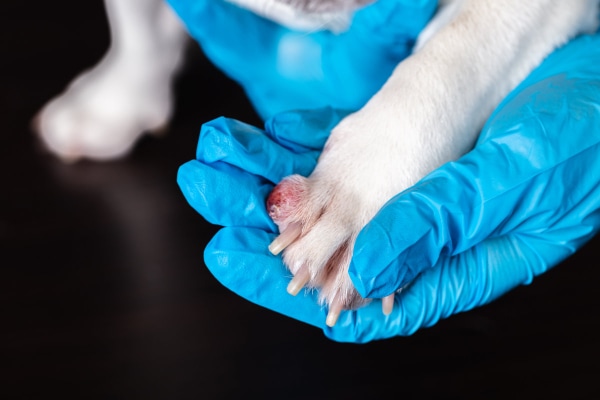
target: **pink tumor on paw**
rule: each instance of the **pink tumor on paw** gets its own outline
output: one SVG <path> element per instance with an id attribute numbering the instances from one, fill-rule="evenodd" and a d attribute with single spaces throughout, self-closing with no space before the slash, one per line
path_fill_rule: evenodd
<path id="1" fill-rule="evenodd" d="M 269 246 L 269 250 L 276 255 L 296 240 L 302 234 L 302 227 L 301 223 L 294 220 L 298 209 L 301 207 L 302 200 L 306 190 L 305 178 L 298 175 L 292 175 L 281 181 L 273 190 L 268 197 L 266 205 L 268 213 L 272 220 L 278 225 L 280 232 L 280 236 Z"/>
<path id="2" fill-rule="evenodd" d="M 272 191 L 268 197 L 266 203 L 268 214 L 279 227 L 283 231 L 289 220 L 300 205 L 302 197 L 305 191 L 304 178 L 297 175 L 293 175 L 281 181 Z"/>

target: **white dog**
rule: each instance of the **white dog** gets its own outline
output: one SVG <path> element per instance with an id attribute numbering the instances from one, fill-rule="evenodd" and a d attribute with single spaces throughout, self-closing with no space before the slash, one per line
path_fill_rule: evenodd
<path id="1" fill-rule="evenodd" d="M 342 309 L 358 307 L 367 301 L 358 295 L 346 273 L 354 241 L 359 231 L 389 199 L 444 163 L 459 157 L 472 147 L 485 120 L 504 97 L 553 50 L 579 33 L 597 29 L 599 0 L 448 0 L 440 2 L 440 10 L 422 34 L 412 55 L 398 65 L 389 79 L 361 110 L 347 117 L 333 130 L 315 171 L 307 178 L 296 176 L 285 179 L 274 191 L 268 201 L 269 212 L 280 228 L 281 234 L 269 247 L 274 254 L 284 251 L 284 261 L 295 276 L 287 290 L 294 295 L 305 285 L 320 288 L 320 299 L 329 305 L 327 324 L 332 327 Z M 41 112 L 38 121 L 40 135 L 50 150 L 67 160 L 83 157 L 98 159 L 114 158 L 125 154 L 143 132 L 157 130 L 168 121 L 170 110 L 170 81 L 181 60 L 186 36 L 177 20 L 160 0 L 106 0 L 113 42 L 106 56 L 96 68 L 76 79 L 64 94 L 50 102 Z M 293 28 L 311 30 L 325 26 L 333 31 L 342 29 L 357 8 L 366 6 L 375 0 L 229 0 Z M 391 311 L 393 298 L 392 294 L 383 300 L 384 314 Z"/>

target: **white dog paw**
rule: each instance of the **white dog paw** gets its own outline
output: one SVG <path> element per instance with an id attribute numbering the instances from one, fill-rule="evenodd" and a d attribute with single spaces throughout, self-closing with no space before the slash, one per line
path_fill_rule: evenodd
<path id="1" fill-rule="evenodd" d="M 283 261 L 294 275 L 288 287 L 288 292 L 293 295 L 298 294 L 303 287 L 319 290 L 319 302 L 330 307 L 326 323 L 333 327 L 342 309 L 354 309 L 366 304 L 367 300 L 362 298 L 355 289 L 347 273 L 354 241 L 363 221 L 358 217 L 358 210 L 352 211 L 354 204 L 346 198 L 346 193 L 339 191 L 333 195 L 323 183 L 315 179 L 306 179 L 296 174 L 283 180 L 272 192 L 267 203 L 269 213 L 280 229 L 280 236 L 271 244 L 270 249 L 273 254 L 277 254 L 283 250 Z"/>
<path id="2" fill-rule="evenodd" d="M 171 97 L 170 78 L 151 76 L 131 70 L 111 62 L 109 57 L 90 71 L 82 74 L 71 83 L 65 92 L 47 103 L 38 114 L 34 121 L 34 127 L 46 147 L 65 161 L 72 161 L 82 158 L 101 160 L 113 159 L 125 155 L 132 147 L 139 137 L 148 132 L 157 131 L 166 126 L 171 113 Z"/>
<path id="3" fill-rule="evenodd" d="M 351 116 L 334 130 L 314 172 L 307 178 L 295 175 L 286 178 L 275 187 L 267 200 L 267 211 L 279 228 L 280 234 L 268 248 L 275 255 L 283 251 L 283 261 L 294 276 L 288 287 L 288 293 L 295 295 L 304 287 L 318 290 L 320 303 L 328 306 L 327 325 L 333 326 L 342 310 L 361 307 L 371 301 L 360 296 L 349 277 L 348 269 L 357 235 L 366 224 L 389 199 L 415 181 L 406 174 L 396 172 L 404 169 L 397 153 L 390 152 L 388 140 L 374 140 L 361 132 L 359 119 Z M 393 295 L 383 299 L 383 312 L 388 315 L 393 304 Z"/>

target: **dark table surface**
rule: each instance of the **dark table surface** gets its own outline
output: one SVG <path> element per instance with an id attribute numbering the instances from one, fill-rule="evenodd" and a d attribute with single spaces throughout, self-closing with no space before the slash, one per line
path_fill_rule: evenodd
<path id="1" fill-rule="evenodd" d="M 1 264 L 0 398 L 111 398 L 144 399 L 283 398 L 436 398 L 598 398 L 599 319 L 600 237 L 593 240 L 577 254 L 528 285 L 515 290 L 490 305 L 451 318 L 409 337 L 358 345 L 332 343 L 316 329 L 248 303 L 219 284 L 204 266 L 201 252 L 215 230 L 188 206 L 174 181 L 178 166 L 193 157 L 199 125 L 221 114 L 260 124 L 240 89 L 207 63 L 198 48 L 190 48 L 189 62 L 178 82 L 177 112 L 166 137 L 143 139 L 129 159 L 101 164 L 86 162 L 67 166 L 40 150 L 27 124 L 44 101 L 59 92 L 75 73 L 99 60 L 107 46 L 108 34 L 101 1 L 7 2 L 0 14 L 2 131 L 0 135 L 0 243 Z"/>

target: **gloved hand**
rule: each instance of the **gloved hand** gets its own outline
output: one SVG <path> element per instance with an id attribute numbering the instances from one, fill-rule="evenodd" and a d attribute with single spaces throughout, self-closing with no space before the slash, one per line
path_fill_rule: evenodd
<path id="1" fill-rule="evenodd" d="M 574 252 L 596 233 L 600 226 L 600 72 L 600 35 L 579 38 L 552 55 L 508 97 L 490 118 L 474 150 L 455 162 L 446 164 L 388 203 L 358 237 L 350 273 L 361 295 L 381 298 L 409 281 L 409 286 L 396 296 L 394 310 L 389 316 L 383 316 L 379 300 L 359 310 L 343 312 L 333 328 L 325 327 L 326 310 L 317 305 L 315 295 L 309 293 L 292 297 L 285 290 L 290 278 L 279 257 L 272 256 L 266 248 L 276 235 L 276 228 L 267 215 L 263 202 L 275 183 L 291 173 L 309 174 L 330 130 L 344 114 L 331 109 L 281 114 L 266 123 L 265 131 L 231 120 L 219 119 L 205 125 L 202 130 L 196 160 L 184 164 L 179 171 L 178 182 L 189 203 L 210 222 L 224 226 L 205 249 L 205 263 L 221 283 L 250 301 L 323 329 L 327 336 L 338 341 L 363 342 L 400 335 L 407 335 L 449 316 L 487 303 L 518 285 L 527 283 Z"/>
<path id="2" fill-rule="evenodd" d="M 229 76 L 241 84 L 261 117 L 266 119 L 282 111 L 330 106 L 341 109 L 358 109 L 380 88 L 397 64 L 408 55 L 416 37 L 431 17 L 437 7 L 437 0 L 381 0 L 358 11 L 349 29 L 341 34 L 335 34 L 325 31 L 308 33 L 292 31 L 223 0 L 168 0 L 191 34 L 200 44 L 206 55 Z"/>

